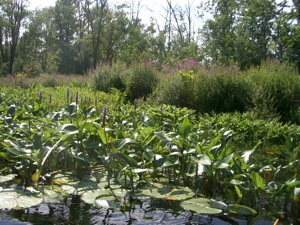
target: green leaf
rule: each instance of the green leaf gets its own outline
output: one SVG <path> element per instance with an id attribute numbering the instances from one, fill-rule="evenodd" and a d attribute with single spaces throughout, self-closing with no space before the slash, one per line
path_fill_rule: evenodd
<path id="1" fill-rule="evenodd" d="M 78 127 L 72 124 L 65 124 L 59 128 L 58 132 L 61 132 L 67 134 L 74 134 L 78 133 Z"/>
<path id="2" fill-rule="evenodd" d="M 109 189 L 99 189 L 95 190 L 91 190 L 87 191 L 82 194 L 81 199 L 85 202 L 89 204 L 95 204 L 96 199 L 100 198 L 104 196 L 112 196 L 112 194 Z M 114 199 L 115 198 L 111 199 L 114 200 Z"/>
<path id="3" fill-rule="evenodd" d="M 256 172 L 253 171 L 250 176 L 250 177 L 254 183 L 255 187 L 258 188 L 262 188 L 260 189 L 265 190 L 264 180 L 263 179 L 259 174 L 260 173 Z"/>
<path id="4" fill-rule="evenodd" d="M 0 209 L 7 209 L 22 208 L 26 208 L 37 205 L 43 202 L 43 198 L 34 193 L 31 192 L 26 190 L 27 191 L 16 189 L 3 189 L 0 193 L 0 200 L 1 198 L 0 205 Z"/>
<path id="5" fill-rule="evenodd" d="M 257 214 L 256 210 L 253 209 L 249 207 L 243 205 L 235 204 L 232 204 L 228 205 L 228 210 L 227 210 L 229 213 L 233 213 L 245 216 L 249 216 Z"/>
<path id="6" fill-rule="evenodd" d="M 203 154 L 198 154 L 196 159 L 195 157 L 192 158 L 194 161 L 203 165 L 211 165 L 211 161 L 209 157 L 207 155 Z"/>
<path id="7" fill-rule="evenodd" d="M 116 158 L 120 160 L 122 160 L 126 162 L 128 166 L 133 167 L 133 168 L 137 167 L 138 162 L 133 158 L 132 158 L 124 153 L 116 153 L 114 154 L 115 158 Z"/>
<path id="8" fill-rule="evenodd" d="M 108 209 L 117 209 L 119 208 L 119 204 L 117 204 L 115 200 L 98 199 L 97 199 L 96 202 L 97 205 L 103 208 Z"/>
<path id="9" fill-rule="evenodd" d="M 247 164 L 248 160 L 249 162 L 249 158 L 251 154 L 256 150 L 254 149 L 252 150 L 244 151 L 241 156 Z"/>
<path id="10" fill-rule="evenodd" d="M 181 136 L 185 139 L 187 138 L 191 130 L 191 125 L 189 120 L 188 117 L 185 117 L 183 121 L 180 126 L 178 131 Z"/>
<path id="11" fill-rule="evenodd" d="M 216 161 L 216 163 L 215 161 L 213 165 L 217 167 L 219 169 L 224 169 L 229 167 L 229 164 L 226 163 L 221 161 Z"/>
<path id="12" fill-rule="evenodd" d="M 239 187 L 236 185 L 234 186 L 237 194 L 239 198 L 242 198 L 243 196 L 242 192 L 241 192 Z"/>
<path id="13" fill-rule="evenodd" d="M 203 198 L 194 198 L 182 202 L 181 205 L 185 210 L 189 210 L 197 213 L 206 214 L 217 214 L 222 213 L 222 211 L 227 209 L 227 205 L 224 203 L 220 201 L 217 201 L 213 199 Z"/>
<path id="14" fill-rule="evenodd" d="M 9 174 L 5 176 L 0 176 L 0 183 L 2 183 L 10 181 L 14 179 L 17 175 L 18 174 Z"/>
<path id="15" fill-rule="evenodd" d="M 115 148 L 117 148 L 119 150 L 125 146 L 126 144 L 133 143 L 138 143 L 134 140 L 129 138 L 124 138 L 124 139 L 116 141 L 115 144 Z"/>
<path id="16" fill-rule="evenodd" d="M 184 200 L 192 198 L 195 194 L 191 189 L 187 187 L 183 187 L 179 186 L 175 187 L 172 185 L 165 185 L 158 183 L 154 183 L 153 185 L 149 185 L 141 189 L 140 188 L 140 192 L 134 193 L 134 197 L 151 197 L 160 199 L 173 200 Z"/>

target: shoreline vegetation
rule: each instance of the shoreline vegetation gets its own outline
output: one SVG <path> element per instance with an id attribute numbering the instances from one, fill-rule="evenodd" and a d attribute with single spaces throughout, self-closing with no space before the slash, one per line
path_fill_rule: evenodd
<path id="1" fill-rule="evenodd" d="M 299 145 L 300 137 L 297 98 L 300 94 L 299 76 L 290 66 L 274 62 L 267 62 L 258 67 L 242 72 L 232 67 L 206 68 L 194 63 L 190 60 L 179 67 L 159 70 L 149 61 L 129 67 L 122 64 L 102 65 L 85 75 L 76 76 L 58 75 L 43 75 L 33 79 L 23 74 L 12 77 L 0 78 L 4 85 L 0 88 L 0 120 L 1 126 L 0 155 L 1 169 L 0 182 L 5 183 L 17 179 L 19 186 L 29 190 L 22 196 L 32 204 L 39 204 L 41 199 L 47 197 L 50 190 L 62 194 L 70 194 L 76 192 L 84 201 L 97 204 L 101 207 L 117 208 L 121 207 L 118 201 L 128 195 L 134 198 L 152 197 L 179 201 L 182 208 L 203 214 L 236 214 L 253 218 L 266 204 L 262 199 L 271 199 L 269 215 L 275 220 L 283 209 L 287 214 L 286 221 L 295 221 L 299 219 L 299 194 L 300 182 Z M 4 198 L 8 192 L 15 196 L 20 196 L 19 191 L 2 188 L 0 194 Z M 0 207 L 26 207 L 18 201 L 12 201 L 14 205 L 7 205 Z M 205 213 L 199 209 L 206 209 Z"/>

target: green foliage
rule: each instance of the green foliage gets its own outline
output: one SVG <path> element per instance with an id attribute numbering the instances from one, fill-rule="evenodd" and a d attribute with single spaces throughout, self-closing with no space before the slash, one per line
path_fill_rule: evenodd
<path id="1" fill-rule="evenodd" d="M 158 77 L 157 72 L 152 63 L 147 61 L 145 61 L 141 63 L 134 63 L 130 68 L 130 69 L 126 78 L 126 92 L 128 99 L 132 101 L 135 99 L 141 98 L 145 98 L 152 94 L 156 86 L 158 81 Z"/>
<path id="2" fill-rule="evenodd" d="M 296 122 L 300 121 L 295 112 L 297 111 L 299 106 L 298 101 L 300 94 L 300 87 L 299 89 L 300 80 L 296 71 L 287 64 L 280 64 L 277 62 L 265 62 L 258 68 L 253 68 L 245 72 L 245 80 L 247 85 L 249 85 L 248 100 L 251 104 L 249 109 L 259 118 L 280 118 L 284 121 L 288 121 L 292 120 Z"/>
<path id="3" fill-rule="evenodd" d="M 175 105 L 181 107 L 188 107 L 196 110 L 202 113 L 244 112 L 248 111 L 253 113 L 256 118 L 271 119 L 276 118 L 285 121 L 299 122 L 299 118 L 297 114 L 299 108 L 300 84 L 300 79 L 295 70 L 288 64 L 281 64 L 277 62 L 267 61 L 259 67 L 254 67 L 246 71 L 240 72 L 235 66 L 225 67 L 215 67 L 209 68 L 198 66 L 195 73 L 179 71 L 177 75 L 171 74 L 161 78 L 159 85 L 156 91 L 156 95 L 162 103 Z"/>
<path id="4" fill-rule="evenodd" d="M 122 91 L 125 91 L 126 86 L 125 81 L 127 74 L 128 74 L 127 69 L 125 64 L 119 63 L 114 63 L 112 64 L 104 64 L 97 66 L 96 70 L 91 70 L 88 75 L 92 77 L 93 81 L 91 85 L 94 91 L 101 91 L 108 92 L 112 89 L 110 88 L 115 88 Z"/>
<path id="5" fill-rule="evenodd" d="M 199 115 L 192 110 L 168 105 L 155 106 L 123 104 L 124 96 L 114 88 L 112 95 L 101 92 L 93 92 L 89 89 L 64 86 L 54 88 L 38 86 L 33 86 L 28 89 L 12 89 L 8 87 L 1 90 L 0 107 L 0 154 L 2 182 L 15 178 L 6 174 L 16 173 L 21 180 L 30 185 L 39 181 L 39 177 L 49 174 L 52 185 L 64 182 L 55 179 L 56 171 L 73 172 L 69 177 L 76 183 L 61 187 L 61 192 L 76 191 L 88 202 L 102 205 L 101 200 L 113 207 L 116 195 L 110 193 L 116 183 L 120 189 L 127 189 L 129 193 L 141 193 L 133 191 L 141 188 L 143 196 L 156 196 L 183 200 L 182 207 L 194 211 L 193 203 L 207 207 L 207 204 L 214 206 L 204 213 L 219 213 L 228 207 L 221 202 L 209 201 L 205 198 L 197 198 L 190 200 L 191 196 L 202 194 L 209 197 L 223 196 L 224 192 L 233 194 L 233 201 L 245 204 L 248 196 L 255 196 L 246 207 L 240 206 L 230 209 L 237 213 L 243 208 L 248 210 L 260 200 L 260 192 L 271 193 L 274 199 L 283 196 L 288 191 L 286 202 L 291 201 L 290 197 L 298 193 L 299 180 L 295 180 L 299 172 L 299 126 L 281 123 L 276 120 L 259 120 L 250 113 L 241 114 L 237 112 L 233 114 Z M 94 176 L 94 183 L 86 183 L 83 179 L 85 172 L 92 173 L 102 173 Z M 192 73 L 180 73 L 179 78 L 189 82 L 194 79 Z M 155 193 L 149 192 L 148 186 L 159 180 L 159 185 L 152 186 Z M 106 191 L 98 189 L 100 184 L 109 187 Z M 110 197 L 106 199 L 97 198 L 96 193 Z M 166 186 L 165 182 L 178 185 L 179 187 Z M 266 172 L 271 173 L 271 181 L 266 176 Z M 88 189 L 83 190 L 82 185 L 88 185 Z M 274 185 L 280 188 L 274 189 Z M 79 178 L 80 182 L 75 182 Z M 189 186 L 185 188 L 179 186 Z"/>

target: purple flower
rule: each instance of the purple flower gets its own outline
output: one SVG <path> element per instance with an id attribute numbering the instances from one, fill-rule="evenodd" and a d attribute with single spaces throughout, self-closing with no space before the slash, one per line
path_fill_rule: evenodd
<path id="1" fill-rule="evenodd" d="M 77 106 L 78 104 L 78 90 L 75 95 L 75 100 Z"/>
<path id="2" fill-rule="evenodd" d="M 66 96 L 67 99 L 69 99 L 70 95 L 70 91 L 71 90 L 67 89 Z"/>
<path id="3" fill-rule="evenodd" d="M 168 142 L 167 145 L 167 146 L 169 150 L 170 153 L 172 150 L 173 145 L 172 142 Z"/>
<path id="4" fill-rule="evenodd" d="M 107 110 L 107 106 L 105 106 L 103 107 L 102 118 L 102 124 L 104 128 L 105 126 L 107 114 L 108 113 Z"/>
<path id="5" fill-rule="evenodd" d="M 38 94 L 39 102 L 40 104 L 42 100 L 42 90 L 40 90 Z"/>
<path id="6" fill-rule="evenodd" d="M 53 102 L 52 101 L 52 93 L 50 93 L 49 96 L 49 103 Z"/>
<path id="7" fill-rule="evenodd" d="M 134 109 L 136 112 L 137 104 L 137 99 L 135 99 L 134 102 Z"/>

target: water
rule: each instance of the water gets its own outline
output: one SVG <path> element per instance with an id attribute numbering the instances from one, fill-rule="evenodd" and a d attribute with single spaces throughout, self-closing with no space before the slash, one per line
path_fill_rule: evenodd
<path id="1" fill-rule="evenodd" d="M 159 200 L 135 200 L 118 210 L 113 210 L 105 209 L 82 202 L 79 196 L 70 196 L 64 203 L 56 204 L 47 204 L 43 203 L 38 206 L 26 209 L 14 210 L 0 210 L 0 225 L 26 225 L 30 224 L 57 225 L 61 225 L 65 224 L 74 225 L 78 224 L 83 225 L 132 225 L 159 225 L 163 224 L 168 225 L 204 225 L 208 224 L 221 225 L 231 225 L 229 224 L 244 225 L 250 224 L 257 225 L 273 225 L 276 218 L 266 213 L 259 214 L 252 217 L 245 217 L 233 215 L 213 215 L 215 216 L 195 214 L 180 208 L 179 204 L 173 201 Z M 289 222 L 283 218 L 280 218 L 281 224 L 297 224 L 297 220 L 293 223 Z"/>

